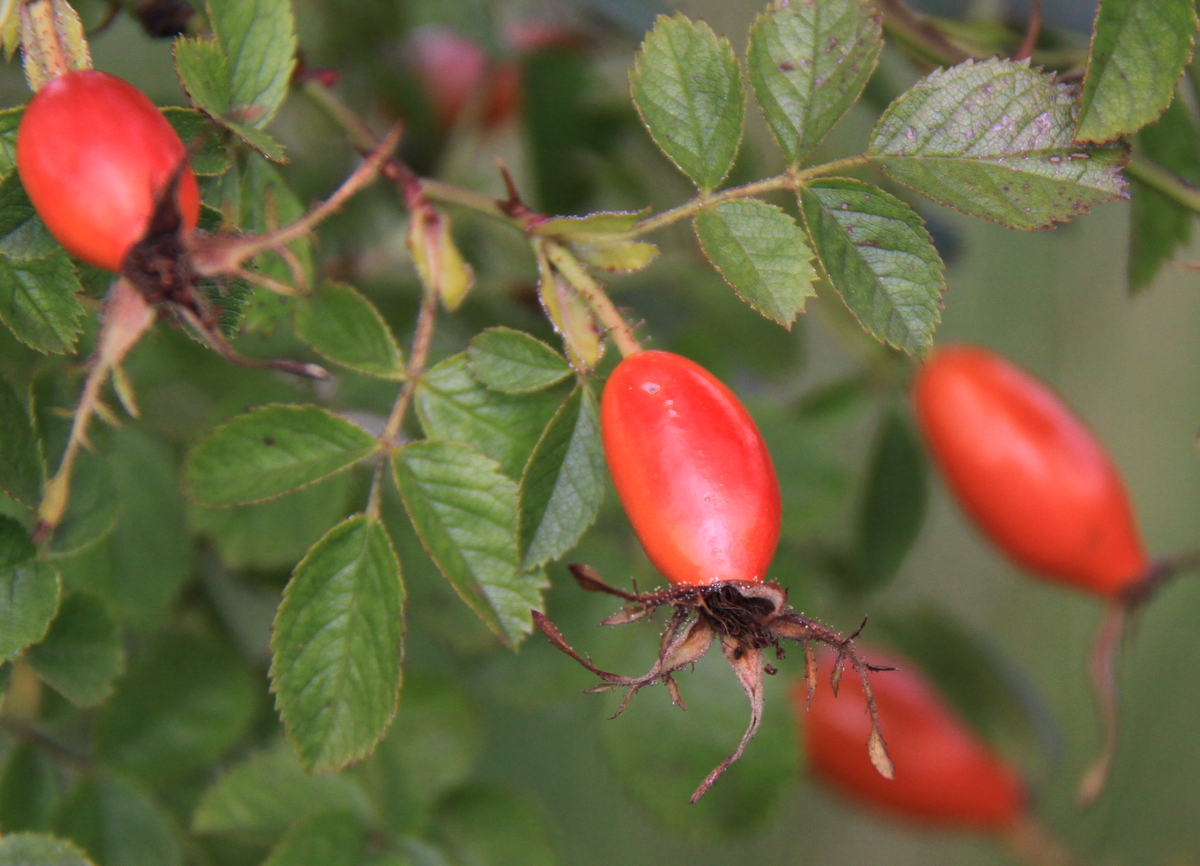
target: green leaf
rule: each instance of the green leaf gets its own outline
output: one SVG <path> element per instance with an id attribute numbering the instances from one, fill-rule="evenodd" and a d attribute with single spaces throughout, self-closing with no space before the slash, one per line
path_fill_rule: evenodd
<path id="1" fill-rule="evenodd" d="M 530 610 L 542 608 L 541 590 L 547 585 L 541 573 L 521 574 L 517 543 L 518 501 L 517 484 L 499 472 L 499 466 L 464 443 L 420 442 L 401 447 L 392 457 L 393 472 L 406 509 L 423 546 L 457 592 L 505 644 L 514 648 L 532 628 Z"/>
<path id="2" fill-rule="evenodd" d="M 1080 141 L 1102 143 L 1133 133 L 1156 119 L 1169 105 L 1191 55 L 1197 21 L 1193 0 L 1100 0 L 1080 100 L 1078 127 L 1075 138 Z"/>
<path id="3" fill-rule="evenodd" d="M 470 341 L 468 349 L 469 367 L 471 374 L 489 388 L 511 394 L 541 390 L 562 380 L 571 374 L 571 369 L 566 359 L 548 345 L 526 333 L 503 327 L 492 327 L 484 330 Z"/>
<path id="4" fill-rule="evenodd" d="M 642 269 L 651 263 L 659 254 L 658 247 L 648 242 L 627 240 L 610 240 L 612 241 L 570 242 L 569 247 L 576 257 L 595 268 L 618 273 L 629 273 Z"/>
<path id="5" fill-rule="evenodd" d="M 433 835 L 445 844 L 454 857 L 454 862 L 476 864 L 480 866 L 506 866 L 519 863 L 523 866 L 556 866 L 558 859 L 554 854 L 547 829 L 535 806 L 514 790 L 478 785 L 464 788 L 453 794 L 442 803 L 433 828 Z"/>
<path id="6" fill-rule="evenodd" d="M 0 517 L 0 661 L 5 659 L 40 641 L 46 633 L 59 605 L 60 585 L 59 576 L 51 566 L 37 560 L 35 547 L 23 527 L 9 517 Z"/>
<path id="7" fill-rule="evenodd" d="M 191 527 L 214 545 L 224 563 L 233 568 L 264 570 L 291 569 L 330 528 L 349 514 L 354 479 L 348 474 L 341 474 L 266 502 L 226 508 L 207 508 L 195 506 L 189 512 Z"/>
<path id="8" fill-rule="evenodd" d="M 590 387 L 581 382 L 552 419 L 532 455 L 521 480 L 519 538 L 522 568 L 527 571 L 539 567 L 569 551 L 594 521 L 603 498 L 606 480 L 605 464 L 600 434 L 598 405 Z"/>
<path id="9" fill-rule="evenodd" d="M 179 489 L 178 467 L 173 447 L 128 425 L 106 438 L 107 461 L 101 463 L 109 480 L 94 496 L 108 496 L 107 500 L 92 499 L 92 513 L 101 514 L 111 508 L 112 519 L 121 518 L 112 531 L 75 556 L 57 560 L 67 587 L 89 591 L 103 598 L 119 620 L 144 631 L 162 621 L 169 613 L 193 567 L 193 547 L 188 532 L 184 502 Z M 82 508 L 89 504 L 73 492 L 72 506 L 67 511 L 70 520 L 76 505 Z M 88 456 L 88 461 L 77 461 L 76 472 L 100 458 Z"/>
<path id="10" fill-rule="evenodd" d="M 230 157 L 224 146 L 218 129 L 203 112 L 177 107 L 163 107 L 162 112 L 175 129 L 184 143 L 189 148 L 191 169 L 199 177 L 220 176 L 230 169 L 231 162 Z"/>
<path id="11" fill-rule="evenodd" d="M 349 285 L 326 281 L 313 294 L 300 299 L 294 310 L 296 335 L 325 358 L 355 371 L 390 379 L 402 379 L 404 375 L 404 362 L 401 350 L 385 320 L 374 304 Z"/>
<path id="12" fill-rule="evenodd" d="M 97 863 L 127 866 L 177 866 L 182 863 L 182 854 L 169 816 L 161 805 L 145 790 L 133 781 L 105 772 L 82 778 L 56 817 L 56 831 L 82 847 Z"/>
<path id="13" fill-rule="evenodd" d="M 330 776 L 313 776 L 304 771 L 292 749 L 284 741 L 255 754 L 226 771 L 205 791 L 192 817 L 192 829 L 198 832 L 230 835 L 257 842 L 272 843 L 289 827 L 296 822 L 326 811 L 348 811 L 369 822 L 373 816 L 370 802 L 358 783 L 346 775 Z"/>
<path id="14" fill-rule="evenodd" d="M 316 544 L 296 569 L 288 585 L 273 626 L 271 684 L 288 737 L 307 771 L 332 772 L 372 752 L 395 714 L 401 681 L 404 590 L 400 573 L 400 565 L 383 525 L 361 514 L 338 525 Z"/>
<path id="15" fill-rule="evenodd" d="M 535 445 L 567 393 L 566 388 L 553 388 L 525 394 L 506 394 L 489 388 L 471 375 L 468 355 L 463 353 L 447 359 L 428 371 L 421 379 L 416 391 L 415 404 L 424 430 L 429 439 L 465 442 L 500 463 L 502 472 L 510 478 L 519 478 Z"/>
<path id="16" fill-rule="evenodd" d="M 92 706 L 103 702 L 112 691 L 113 682 L 124 669 L 125 656 L 119 629 L 100 599 L 85 593 L 72 592 L 63 598 L 56 616 L 43 640 L 26 653 L 25 659 L 43 680 L 78 706 Z"/>
<path id="17" fill-rule="evenodd" d="M 35 831 L 48 829 L 61 796 L 62 783 L 59 769 L 45 750 L 29 741 L 19 743 L 9 754 L 0 781 L 0 831 L 6 834 L 24 831 Z"/>
<path id="18" fill-rule="evenodd" d="M 1191 210 L 1145 185 L 1135 181 L 1131 186 L 1130 248 L 1128 262 L 1128 271 L 1131 291 L 1136 292 L 1148 286 L 1160 270 L 1189 239 L 1195 215 Z M 1177 97 L 1158 121 L 1141 129 L 1137 139 L 1140 149 L 1151 161 L 1193 183 L 1200 183 L 1200 138 L 1185 101 Z"/>
<path id="19" fill-rule="evenodd" d="M 917 537 L 923 524 L 928 496 L 928 473 L 923 449 L 910 423 L 898 414 L 889 414 L 878 433 L 857 520 L 856 551 L 856 568 L 853 572 L 853 590 L 864 593 L 882 588 L 894 577 Z"/>
<path id="20" fill-rule="evenodd" d="M 70 842 L 47 835 L 31 833 L 18 833 L 3 837 L 0 841 L 0 866 L 93 866 L 92 861 Z"/>
<path id="21" fill-rule="evenodd" d="M 63 354 L 73 352 L 82 328 L 82 320 L 85 311 L 75 294 L 82 290 L 73 264 L 64 251 L 48 257 L 30 261 L 0 256 L 0 319 L 20 342 L 44 354 Z"/>
<path id="22" fill-rule="evenodd" d="M 597 212 L 580 216 L 564 216 L 554 217 L 536 225 L 533 230 L 536 235 L 560 237 L 568 241 L 588 242 L 597 240 L 602 241 L 614 234 L 619 234 L 628 231 L 642 218 L 647 215 L 647 211 L 639 212 Z"/>
<path id="23" fill-rule="evenodd" d="M 63 254 L 60 245 L 50 234 L 37 214 L 22 185 L 17 172 L 10 170 L 0 182 L 0 255 L 16 261 L 31 261 Z M 105 275 L 111 280 L 111 275 Z"/>
<path id="24" fill-rule="evenodd" d="M 266 115 L 256 108 L 235 103 L 235 71 L 217 40 L 203 37 L 182 37 L 175 42 L 174 53 L 177 72 L 190 101 L 213 119 L 269 158 L 277 162 L 286 162 L 282 146 L 250 121 Z"/>
<path id="25" fill-rule="evenodd" d="M 883 342 L 913 354 L 921 354 L 932 342 L 934 329 L 940 321 L 941 295 L 945 289 L 944 266 L 921 219 L 902 201 L 870 184 L 850 179 L 828 179 L 803 187 L 799 198 L 807 230 L 822 267 L 835 288 L 864 329 Z"/>
<path id="26" fill-rule="evenodd" d="M 764 715 L 760 729 L 740 759 L 731 765 L 709 792 L 694 805 L 688 803 L 690 795 L 711 770 L 732 752 L 745 730 L 750 714 L 747 698 L 716 646 L 687 673 L 678 676 L 678 684 L 687 708 L 685 712 L 673 704 L 664 690 L 647 690 L 637 695 L 623 714 L 611 719 L 620 699 L 617 693 L 610 693 L 602 703 L 605 717 L 600 723 L 604 751 L 613 772 L 624 788 L 654 819 L 676 833 L 693 839 L 710 840 L 749 834 L 772 816 L 772 807 L 795 782 L 798 760 L 797 736 L 783 677 L 767 677 Z M 788 660 L 798 672 L 803 666 L 802 659 Z"/>
<path id="27" fill-rule="evenodd" d="M 897 181 L 962 212 L 1016 228 L 1035 229 L 1084 213 L 1090 206 L 1124 196 L 1125 185 L 1120 172 L 1126 153 L 1124 146 L 1083 147 L 1074 143 L 1075 103 L 1072 89 L 1018 62 L 992 59 L 980 62 L 969 61 L 928 75 L 891 104 L 877 125 L 866 153 L 872 162 Z"/>
<path id="28" fill-rule="evenodd" d="M 24 111 L 25 106 L 18 106 L 0 110 L 0 173 L 8 173 L 15 165 L 15 146 L 18 127 Z"/>
<path id="29" fill-rule="evenodd" d="M 738 61 L 727 39 L 717 36 L 705 22 L 692 22 L 678 12 L 670 18 L 660 15 L 636 56 L 630 77 L 635 105 L 650 134 L 669 159 L 703 190 L 715 189 L 730 171 L 741 140 L 745 100 Z"/>
<path id="30" fill-rule="evenodd" d="M 295 60 L 297 41 L 294 18 L 290 0 L 256 0 L 250 4 L 242 0 L 206 0 L 209 20 L 215 35 L 229 62 L 232 108 L 244 118 L 243 123 L 254 128 L 261 128 L 271 120 L 287 95 Z"/>
<path id="31" fill-rule="evenodd" d="M 169 633 L 155 640 L 117 683 L 113 697 L 103 707 L 95 730 L 95 746 L 98 757 L 123 768 L 147 784 L 165 786 L 211 764 L 241 740 L 257 709 L 257 682 L 228 646 L 212 637 L 186 633 Z"/>
<path id="32" fill-rule="evenodd" d="M 819 2 L 775 5 L 760 14 L 752 30 L 747 57 L 748 74 L 756 96 L 777 141 L 790 164 L 798 165 L 807 157 L 859 97 L 876 66 L 882 46 L 881 31 L 882 16 L 858 0 L 823 0 Z"/>
<path id="33" fill-rule="evenodd" d="M 358 426 L 314 405 L 269 405 L 251 410 L 213 429 L 193 447 L 187 459 L 184 476 L 184 492 L 196 503 L 211 506 L 237 505 L 266 500 L 300 488 L 350 467 L 378 449 L 377 441 Z"/>
<path id="34" fill-rule="evenodd" d="M 0 487 L 16 500 L 29 507 L 36 507 L 41 499 L 41 491 L 45 473 L 40 446 L 30 418 L 27 402 L 16 393 L 6 380 L 0 377 L 0 431 L 4 431 L 0 438 Z"/>
<path id="35" fill-rule="evenodd" d="M 811 262 L 812 254 L 802 231 L 789 216 L 776 206 L 752 199 L 728 202 L 701 210 L 694 219 L 695 231 L 706 256 L 743 300 L 763 315 L 789 328 L 799 312 L 803 310 L 806 298 L 814 294 L 812 283 L 818 275 Z"/>
<path id="36" fill-rule="evenodd" d="M 360 821 L 351 813 L 333 812 L 316 815 L 299 822 L 290 829 L 273 849 L 263 866 L 360 866 L 365 860 L 368 842 L 367 832 Z"/>
<path id="37" fill-rule="evenodd" d="M 180 81 L 192 104 L 211 117 L 219 120 L 230 110 L 232 93 L 228 61 L 218 42 L 210 38 L 184 36 L 176 40 L 173 46 L 174 60 Z"/>

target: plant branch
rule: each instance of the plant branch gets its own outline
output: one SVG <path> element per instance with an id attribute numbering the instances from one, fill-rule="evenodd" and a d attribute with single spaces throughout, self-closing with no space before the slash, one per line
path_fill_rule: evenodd
<path id="1" fill-rule="evenodd" d="M 1182 206 L 1200 214 L 1200 188 L 1181 177 L 1159 165 L 1142 154 L 1134 152 L 1124 169 L 1126 175 L 1144 184 Z"/>
<path id="2" fill-rule="evenodd" d="M 603 289 L 569 251 L 558 244 L 549 241 L 545 243 L 546 254 L 552 264 L 585 299 L 597 317 L 607 329 L 622 355 L 627 357 L 641 352 L 642 348 L 629 325 Z"/>
<path id="3" fill-rule="evenodd" d="M 406 381 L 396 402 L 393 407 L 380 438 L 385 447 L 390 450 L 400 445 L 400 431 L 417 385 L 424 372 L 435 326 L 438 301 L 437 292 L 427 291 L 418 317 L 413 345 L 406 368 Z"/>
<path id="4" fill-rule="evenodd" d="M 950 66 L 969 60 L 971 55 L 951 41 L 935 27 L 931 25 L 926 17 L 914 11 L 902 0 L 876 0 L 876 4 L 884 15 L 884 29 L 889 37 L 909 47 L 923 61 L 935 66 Z"/>

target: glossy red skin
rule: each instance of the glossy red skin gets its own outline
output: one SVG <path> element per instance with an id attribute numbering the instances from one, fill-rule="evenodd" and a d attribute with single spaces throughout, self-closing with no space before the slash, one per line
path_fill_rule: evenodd
<path id="1" fill-rule="evenodd" d="M 1116 598 L 1145 575 L 1150 564 L 1140 538 L 1125 488 L 1109 456 L 1091 432 L 1046 385 L 992 352 L 969 346 L 956 346 L 938 350 L 917 373 L 914 388 L 916 414 L 933 457 L 962 506 L 994 544 L 1022 566 L 1055 580 L 1109 598 Z"/>
<path id="2" fill-rule="evenodd" d="M 105 270 L 118 272 L 126 253 L 145 233 L 157 198 L 187 154 L 181 139 L 156 106 L 139 90 L 117 77 L 95 70 L 78 70 L 53 80 L 36 93 L 26 108 L 17 133 L 16 159 L 19 176 L 39 216 L 62 246 L 81 259 Z M 199 215 L 199 192 L 192 169 L 185 167 L 179 183 L 178 201 L 186 232 L 193 231 Z"/>
<path id="3" fill-rule="evenodd" d="M 605 455 L 617 492 L 635 531 L 651 561 L 673 585 L 708 585 L 729 580 L 762 581 L 775 552 L 781 525 L 781 496 L 771 459 L 757 427 L 736 396 L 703 367 L 681 356 L 663 351 L 645 351 L 623 359 L 608 379 L 601 400 L 601 428 Z"/>
<path id="4" fill-rule="evenodd" d="M 797 683 L 792 696 L 804 731 L 804 745 L 810 770 L 819 779 L 848 799 L 909 822 L 948 829 L 998 831 L 1015 825 L 1026 814 L 1027 794 L 1020 777 L 991 748 L 967 728 L 909 662 L 870 650 L 865 657 L 873 664 L 896 666 L 899 670 L 875 673 L 870 678 L 879 713 L 881 730 L 896 769 L 894 781 L 882 777 L 869 760 L 867 746 L 871 728 L 858 674 L 847 664 L 836 698 L 831 689 L 821 687 L 816 690 L 810 711 L 806 713 L 807 689 L 803 681 Z M 830 675 L 834 653 L 824 653 L 819 664 L 823 681 Z"/>

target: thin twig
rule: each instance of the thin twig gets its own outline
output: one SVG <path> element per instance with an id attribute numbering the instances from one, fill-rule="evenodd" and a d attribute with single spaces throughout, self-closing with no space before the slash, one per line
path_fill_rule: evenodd
<path id="1" fill-rule="evenodd" d="M 1090 806 L 1103 791 L 1115 756 L 1118 734 L 1118 690 L 1116 673 L 1117 657 L 1124 634 L 1129 607 L 1117 601 L 1109 606 L 1096 637 L 1090 660 L 1090 671 L 1101 720 L 1103 741 L 1100 752 L 1084 774 L 1077 792 L 1077 799 L 1081 807 Z"/>
<path id="2" fill-rule="evenodd" d="M 1027 60 L 1032 56 L 1041 31 L 1043 17 L 1041 0 L 1031 0 L 1030 16 L 1024 36 L 1016 51 L 1012 54 L 1011 59 L 1018 61 Z"/>
<path id="3" fill-rule="evenodd" d="M 607 329 L 622 355 L 627 357 L 643 350 L 633 333 L 632 329 L 603 289 L 591 276 L 567 249 L 551 242 L 545 242 L 545 249 L 550 262 L 585 299 L 597 317 Z"/>

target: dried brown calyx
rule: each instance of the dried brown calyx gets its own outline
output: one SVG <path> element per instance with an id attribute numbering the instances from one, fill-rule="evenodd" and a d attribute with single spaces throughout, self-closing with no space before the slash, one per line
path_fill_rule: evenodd
<path id="1" fill-rule="evenodd" d="M 620 714 L 640 688 L 657 683 L 665 684 L 674 704 L 685 708 L 673 675 L 698 661 L 717 638 L 751 705 L 751 721 L 738 747 L 707 776 L 689 799 L 694 804 L 733 762 L 739 758 L 759 727 L 763 706 L 763 674 L 776 674 L 776 668 L 764 660 L 763 651 L 773 647 L 776 659 L 784 658 L 783 640 L 797 641 L 804 648 L 805 675 L 810 701 L 817 687 L 817 669 L 812 644 L 826 644 L 838 653 L 829 684 L 836 695 L 845 663 L 851 664 L 860 676 L 873 729 L 867 746 L 873 764 L 882 775 L 892 779 L 893 769 L 880 728 L 868 673 L 892 669 L 865 663 L 852 646 L 862 627 L 847 637 L 790 609 L 786 591 L 776 583 L 729 581 L 706 586 L 678 586 L 652 593 L 631 593 L 609 585 L 590 566 L 575 564 L 568 566 L 582 589 L 616 596 L 627 603 L 620 611 L 602 621 L 601 625 L 618 625 L 649 617 L 662 606 L 674 609 L 661 638 L 658 659 L 642 677 L 628 677 L 601 670 L 574 650 L 547 616 L 534 610 L 534 622 L 554 645 L 604 681 L 588 692 L 599 692 L 622 686 L 628 689 L 616 715 Z"/>

